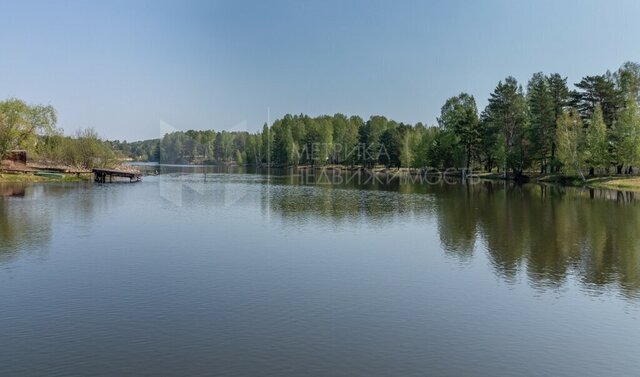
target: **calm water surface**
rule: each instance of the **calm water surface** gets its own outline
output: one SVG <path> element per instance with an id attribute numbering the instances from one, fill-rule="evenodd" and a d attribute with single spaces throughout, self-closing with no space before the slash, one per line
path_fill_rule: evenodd
<path id="1" fill-rule="evenodd" d="M 0 187 L 0 375 L 15 376 L 110 375 L 339 376 L 634 376 L 640 372 L 640 205 L 631 194 L 497 183 L 432 185 L 402 182 L 327 182 L 315 176 L 203 173 L 204 169 L 175 168 L 170 173 L 146 178 L 141 184 L 55 184 Z"/>

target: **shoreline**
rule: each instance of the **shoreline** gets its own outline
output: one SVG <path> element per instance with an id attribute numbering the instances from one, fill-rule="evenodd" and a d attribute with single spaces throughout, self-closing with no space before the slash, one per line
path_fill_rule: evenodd
<path id="1" fill-rule="evenodd" d="M 43 183 L 66 182 L 84 182 L 91 181 L 91 177 L 82 175 L 78 176 L 74 174 L 72 175 L 65 175 L 61 178 L 57 178 L 41 176 L 37 176 L 33 174 L 19 173 L 12 173 L 0 172 L 0 183 Z"/>
<path id="2" fill-rule="evenodd" d="M 553 184 L 568 187 L 585 187 L 603 189 L 633 191 L 640 191 L 640 176 L 632 175 L 586 176 L 584 182 L 580 177 L 576 176 L 548 175 L 532 175 L 527 177 L 526 183 L 532 183 Z M 484 179 L 504 180 L 504 177 L 500 177 L 495 174 L 490 174 L 482 175 L 482 174 L 477 177 Z M 513 180 L 513 178 L 505 178 L 508 180 Z"/>
<path id="3" fill-rule="evenodd" d="M 619 177 L 606 178 L 601 180 L 596 178 L 593 182 L 588 182 L 587 186 L 595 188 L 627 191 L 631 191 L 640 192 L 640 177 L 634 176 L 625 178 Z"/>
<path id="4" fill-rule="evenodd" d="M 630 191 L 640 191 L 640 176 L 617 175 L 588 177 L 583 182 L 578 176 L 546 175 L 532 174 L 525 177 L 524 183 L 530 183 L 553 184 L 568 187 L 587 187 L 603 189 Z M 91 174 L 66 174 L 61 178 L 38 176 L 31 173 L 0 172 L 0 183 L 43 183 L 66 182 L 83 182 L 92 181 Z M 395 168 L 387 169 L 383 167 L 367 168 L 356 166 L 329 165 L 325 166 L 309 166 L 301 165 L 288 167 L 298 170 L 330 170 L 347 172 L 352 171 L 365 171 L 375 174 L 384 174 L 413 175 L 420 174 L 419 169 Z M 473 173 L 468 176 L 484 180 L 500 180 L 515 181 L 512 176 L 505 177 L 500 173 Z M 425 174 L 431 176 L 441 174 L 453 177 L 462 177 L 461 171 L 435 173 L 430 171 Z M 208 167 L 217 165 L 204 165 Z"/>
<path id="5" fill-rule="evenodd" d="M 0 183 L 37 183 L 60 182 L 82 182 L 93 181 L 94 174 L 93 169 L 80 168 L 58 164 L 36 162 L 34 163 L 17 163 L 5 160 L 0 167 Z M 139 173 L 139 171 L 126 164 L 121 163 L 112 168 L 128 172 L 134 172 Z"/>

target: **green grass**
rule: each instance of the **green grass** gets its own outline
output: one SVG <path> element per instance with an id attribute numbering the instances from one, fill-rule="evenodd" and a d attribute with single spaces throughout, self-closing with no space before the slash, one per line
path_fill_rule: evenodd
<path id="1" fill-rule="evenodd" d="M 79 176 L 79 177 L 74 174 L 66 175 L 62 178 L 56 178 L 44 177 L 36 176 L 32 174 L 22 174 L 4 173 L 0 173 L 0 182 L 28 183 L 49 182 L 79 182 L 91 180 L 90 176 Z"/>
<path id="2" fill-rule="evenodd" d="M 616 176 L 611 176 L 585 177 L 586 179 L 584 182 L 580 177 L 574 176 L 569 176 L 554 175 L 542 177 L 537 181 L 544 182 L 555 183 L 567 186 L 572 186 L 581 187 L 586 186 L 595 188 L 610 189 L 640 190 L 640 177 L 636 176 L 628 176 L 624 175 Z"/>
<path id="3" fill-rule="evenodd" d="M 623 189 L 627 190 L 640 191 L 640 177 L 634 176 L 630 177 L 617 177 L 597 178 L 592 180 L 588 182 L 589 186 L 600 188 L 617 189 Z"/>
<path id="4" fill-rule="evenodd" d="M 549 175 L 540 175 L 536 173 L 524 173 L 530 178 L 529 182 L 541 182 L 576 187 L 582 187 L 586 186 L 596 188 L 620 190 L 621 189 L 627 190 L 640 191 L 640 177 L 636 176 L 619 175 L 609 176 L 602 176 L 592 177 L 586 176 L 584 181 L 578 176 L 568 176 L 551 174 Z M 480 173 L 475 176 L 485 179 L 503 179 L 503 175 L 495 173 Z"/>

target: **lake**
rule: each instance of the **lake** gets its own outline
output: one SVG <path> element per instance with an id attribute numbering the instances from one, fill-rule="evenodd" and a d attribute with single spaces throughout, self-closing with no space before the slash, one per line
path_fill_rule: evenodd
<path id="1" fill-rule="evenodd" d="M 630 193 L 499 182 L 414 182 L 403 180 L 342 179 L 310 173 L 243 172 L 205 167 L 160 167 L 161 174 L 135 184 L 62 183 L 0 186 L 0 374 L 10 376 L 116 375 L 329 376 L 631 376 L 640 371 L 640 202 Z"/>

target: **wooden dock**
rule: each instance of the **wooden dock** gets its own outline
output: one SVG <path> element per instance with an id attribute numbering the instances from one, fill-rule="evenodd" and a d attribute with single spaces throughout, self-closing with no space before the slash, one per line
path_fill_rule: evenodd
<path id="1" fill-rule="evenodd" d="M 95 181 L 101 183 L 106 183 L 108 178 L 108 182 L 113 182 L 113 177 L 128 178 L 132 182 L 137 182 L 141 181 L 141 175 L 138 173 L 123 171 L 107 169 L 95 169 L 95 167 L 92 171 L 95 176 Z"/>

